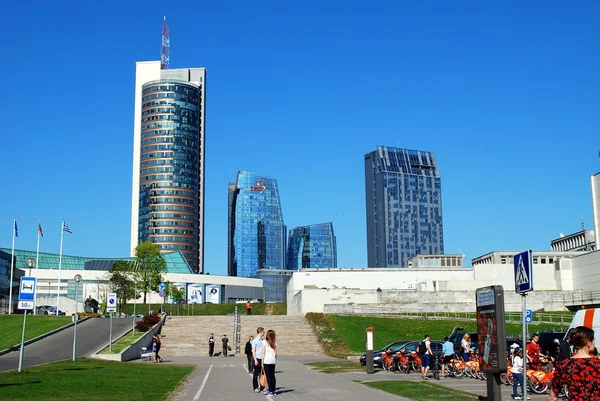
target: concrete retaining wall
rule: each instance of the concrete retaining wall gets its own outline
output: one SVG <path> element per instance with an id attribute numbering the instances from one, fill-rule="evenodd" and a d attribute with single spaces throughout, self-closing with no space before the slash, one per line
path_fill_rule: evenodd
<path id="1" fill-rule="evenodd" d="M 162 326 L 165 322 L 167 316 L 166 314 L 162 316 L 161 321 L 155 325 L 155 326 L 127 348 L 119 354 L 100 354 L 101 349 L 91 357 L 99 359 L 125 362 L 142 358 L 141 357 L 142 347 L 145 347 L 149 350 L 151 350 L 152 338 L 153 335 L 160 332 Z M 129 335 L 128 332 L 119 338 Z"/>
<path id="2" fill-rule="evenodd" d="M 356 309 L 362 304 L 371 308 L 378 305 L 399 312 L 475 312 L 475 291 L 442 291 L 384 290 L 331 289 L 305 288 L 292 295 L 288 292 L 288 315 L 303 315 L 308 312 L 343 313 L 361 313 Z M 527 296 L 527 307 L 532 310 L 559 311 L 567 310 L 561 298 L 568 292 L 564 291 L 534 291 Z M 517 312 L 521 310 L 521 296 L 509 290 L 505 290 L 505 311 L 510 312 Z"/>

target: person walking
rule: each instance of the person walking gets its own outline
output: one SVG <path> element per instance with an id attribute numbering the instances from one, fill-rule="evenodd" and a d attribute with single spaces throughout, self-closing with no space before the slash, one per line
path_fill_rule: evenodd
<path id="1" fill-rule="evenodd" d="M 445 369 L 446 365 L 450 371 L 450 364 L 455 352 L 454 348 L 454 344 L 450 341 L 449 342 L 449 337 L 445 337 L 444 342 L 442 346 L 443 356 L 442 363 L 441 378 L 445 377 Z"/>
<path id="2" fill-rule="evenodd" d="M 209 350 L 209 356 L 212 357 L 214 353 L 215 341 L 214 335 L 212 332 L 208 340 Z"/>
<path id="3" fill-rule="evenodd" d="M 253 369 L 254 363 L 253 365 L 252 348 L 252 342 L 253 338 L 251 335 L 245 345 L 245 354 L 247 358 L 248 364 L 248 373 L 251 374 L 253 373 Z"/>
<path id="4" fill-rule="evenodd" d="M 422 353 L 421 357 L 422 363 L 421 370 L 423 379 L 429 380 L 428 373 L 431 366 L 431 358 L 433 354 L 431 350 L 430 343 L 430 337 L 427 333 L 424 338 L 419 345 L 419 353 Z"/>
<path id="5" fill-rule="evenodd" d="M 155 339 L 156 345 L 155 360 L 161 363 L 163 362 L 162 356 L 161 358 L 159 354 L 162 344 L 162 342 L 159 334 L 154 334 L 153 337 Z"/>
<path id="6" fill-rule="evenodd" d="M 264 357 L 263 362 L 265 373 L 267 379 L 268 389 L 264 394 L 267 396 L 276 396 L 276 387 L 275 368 L 277 355 L 276 334 L 274 330 L 268 330 L 266 336 L 265 340 L 263 342 L 263 353 Z"/>
<path id="7" fill-rule="evenodd" d="M 596 349 L 595 345 L 594 330 L 584 326 L 578 326 L 573 331 L 571 338 L 571 343 L 577 351 L 572 357 L 564 360 L 557 364 L 551 385 L 551 390 L 547 400 L 552 401 L 558 401 L 558 396 L 566 386 L 568 393 L 568 400 L 600 400 L 600 377 L 597 372 L 600 372 L 600 359 L 593 355 Z"/>
<path id="8" fill-rule="evenodd" d="M 229 340 L 226 335 L 223 335 L 222 341 L 223 351 L 223 356 L 226 357 L 227 357 L 228 345 Z"/>
<path id="9" fill-rule="evenodd" d="M 511 369 L 512 373 L 513 381 L 513 391 L 512 398 L 515 400 L 521 400 L 522 398 L 518 393 L 519 386 L 521 387 L 521 391 L 524 392 L 524 386 L 523 363 L 523 351 L 519 348 L 515 348 L 513 352 L 512 365 Z M 527 399 L 531 399 L 528 396 Z"/>
<path id="10" fill-rule="evenodd" d="M 249 299 L 246 303 L 247 315 L 252 315 L 252 304 Z"/>
<path id="11" fill-rule="evenodd" d="M 263 344 L 262 340 L 264 335 L 264 327 L 258 327 L 256 337 L 252 341 L 252 347 L 253 369 L 253 379 L 252 377 L 253 391 L 258 393 L 262 390 L 259 384 L 259 378 L 261 370 L 262 365 L 263 353 Z"/>

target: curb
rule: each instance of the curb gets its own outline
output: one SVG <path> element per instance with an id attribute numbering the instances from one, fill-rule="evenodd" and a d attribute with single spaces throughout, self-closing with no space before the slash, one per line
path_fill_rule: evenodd
<path id="1" fill-rule="evenodd" d="M 74 322 L 58 328 L 49 332 L 43 334 L 37 337 L 31 339 L 24 342 L 24 346 L 26 346 L 52 335 L 62 331 L 70 327 L 74 326 Z M 17 344 L 5 349 L 0 351 L 0 356 L 4 355 L 13 351 L 19 350 L 22 344 Z M 80 324 L 85 321 L 92 318 L 90 317 L 85 317 L 77 321 L 79 325 Z"/>

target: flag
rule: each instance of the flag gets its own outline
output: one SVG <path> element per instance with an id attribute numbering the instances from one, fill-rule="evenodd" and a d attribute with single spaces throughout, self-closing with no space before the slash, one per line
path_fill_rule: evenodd
<path id="1" fill-rule="evenodd" d="M 16 218 L 14 223 L 15 225 L 14 229 L 15 231 L 15 236 L 18 237 L 18 228 Z"/>
<path id="2" fill-rule="evenodd" d="M 39 221 L 38 226 L 38 230 L 39 234 L 43 237 L 43 235 L 44 237 L 42 228 L 41 224 L 41 221 Z"/>
<path id="3" fill-rule="evenodd" d="M 63 220 L 63 231 L 67 232 L 71 234 L 72 234 L 72 232 Z"/>

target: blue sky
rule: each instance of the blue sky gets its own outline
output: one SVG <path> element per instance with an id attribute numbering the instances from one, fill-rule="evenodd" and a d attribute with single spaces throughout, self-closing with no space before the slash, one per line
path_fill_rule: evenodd
<path id="1" fill-rule="evenodd" d="M 550 239 L 580 229 L 582 218 L 592 228 L 589 176 L 600 169 L 598 130 L 600 123 L 600 7 L 596 1 L 560 2 L 306 1 L 230 1 L 174 2 L 157 1 L 49 2 L 9 2 L 3 8 L 4 60 L 0 67 L 4 87 L 0 102 L 3 113 L 1 156 L 5 175 L 0 213 L 0 246 L 10 248 L 12 219 L 16 216 L 20 228 L 16 248 L 35 249 L 37 220 L 41 218 L 45 233 L 40 250 L 58 253 L 62 217 L 74 232 L 65 239 L 64 254 L 91 256 L 128 256 L 129 246 L 135 62 L 159 59 L 162 17 L 166 15 L 171 28 L 171 67 L 207 67 L 206 184 L 206 272 L 226 275 L 227 235 L 227 185 L 241 169 L 277 178 L 287 227 L 332 221 L 337 235 L 339 267 L 366 266 L 364 155 L 380 144 L 435 151 L 442 178 L 445 253 L 465 253 L 467 260 L 493 250 L 549 249 Z"/>

